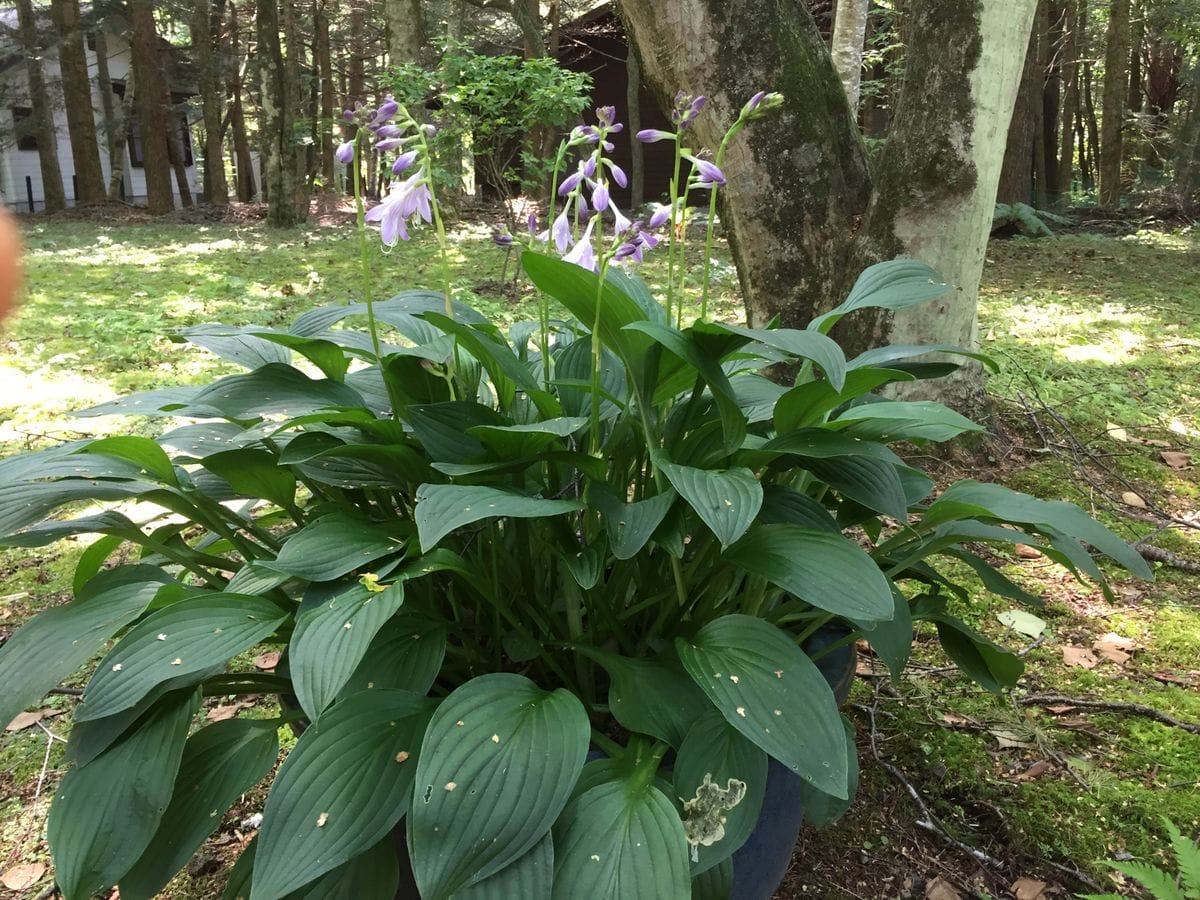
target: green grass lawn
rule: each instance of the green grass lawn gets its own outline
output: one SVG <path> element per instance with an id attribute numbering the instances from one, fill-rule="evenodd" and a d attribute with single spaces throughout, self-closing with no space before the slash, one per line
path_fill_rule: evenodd
<path id="1" fill-rule="evenodd" d="M 1004 369 L 989 381 L 1005 434 L 970 462 L 946 461 L 944 477 L 998 478 L 1043 497 L 1072 499 L 1133 540 L 1157 530 L 1146 518 L 1130 518 L 1121 496 L 1133 491 L 1151 508 L 1200 524 L 1200 481 L 1194 467 L 1174 468 L 1162 460 L 1164 450 L 1200 456 L 1200 237 L 1146 233 L 1119 239 L 1086 236 L 993 243 L 983 289 L 980 335 Z M 20 314 L 0 331 L 0 454 L 131 426 L 127 419 L 72 419 L 68 411 L 132 391 L 192 382 L 232 369 L 205 352 L 170 339 L 173 329 L 206 322 L 281 325 L 314 306 L 361 299 L 352 229 L 318 228 L 275 234 L 258 225 L 119 225 L 41 220 L 28 227 L 28 297 Z M 1157 861 L 1165 847 L 1158 818 L 1168 814 L 1186 831 L 1200 827 L 1200 737 L 1137 716 L 1070 710 L 1055 712 L 980 693 L 921 642 L 911 676 L 893 697 L 880 697 L 882 751 L 925 795 L 953 834 L 1021 869 L 1079 887 L 1040 859 L 1081 870 L 1107 883 L 1102 858 L 1123 852 Z M 1179 718 L 1200 723 L 1200 592 L 1196 576 L 1162 567 L 1154 585 L 1120 581 L 1111 600 L 1046 561 L 1014 557 L 1001 561 L 1010 575 L 1046 599 L 1047 634 L 1026 656 L 1029 671 L 1017 694 L 1050 693 L 1148 704 Z M 49 795 L 64 766 L 58 741 L 51 744 L 45 784 L 37 791 L 48 742 L 37 727 L 0 736 L 0 871 L 18 862 L 47 861 L 43 821 Z M 884 771 L 872 765 L 864 742 L 864 785 L 854 812 L 826 835 L 806 838 L 805 853 L 847 847 L 877 870 L 937 873 L 901 850 L 918 814 Z M 65 597 L 84 539 L 37 551 L 6 551 L 0 560 L 0 639 L 34 611 Z M 532 316 L 529 293 L 500 288 L 505 254 L 492 245 L 486 225 L 461 225 L 455 232 L 455 294 L 490 315 L 512 322 Z M 438 285 L 437 262 L 430 243 L 414 242 L 374 256 L 381 293 Z M 1130 659 L 1085 669 L 1064 664 L 1063 646 L 1086 647 L 1111 632 L 1135 641 Z M 1007 630 L 996 617 L 1012 605 L 981 595 L 958 611 L 1000 642 L 1022 649 L 1032 640 Z M 716 269 L 718 316 L 738 316 L 736 277 L 722 248 Z M 1200 561 L 1200 532 L 1177 528 L 1155 534 L 1154 543 Z M 223 880 L 217 876 L 176 880 L 175 897 L 210 896 Z M 67 715 L 45 720 L 50 730 L 64 736 L 70 728 Z M 653 283 L 665 279 L 660 257 L 643 272 Z M 856 701 L 875 702 L 866 679 L 857 688 Z M 72 700 L 58 696 L 47 704 L 69 710 Z M 148 433 L 162 425 L 146 420 L 132 424 Z"/>

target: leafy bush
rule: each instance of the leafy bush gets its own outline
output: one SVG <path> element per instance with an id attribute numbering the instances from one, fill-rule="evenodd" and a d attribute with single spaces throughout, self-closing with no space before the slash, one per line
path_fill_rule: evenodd
<path id="1" fill-rule="evenodd" d="M 676 133 L 644 132 L 642 140 L 673 139 L 692 171 L 674 206 L 631 224 L 606 196 L 618 170 L 603 155 L 620 127 L 611 108 L 571 134 L 557 163 L 583 152 L 554 195 L 566 199 L 546 234 L 529 236 L 523 267 L 541 292 L 538 320 L 503 330 L 443 289 L 304 312 L 288 329 L 199 325 L 181 337 L 247 369 L 200 387 L 162 388 L 83 411 L 191 420 L 154 440 L 130 434 L 79 441 L 0 461 L 0 543 L 39 547 L 73 534 L 101 534 L 78 562 L 73 603 L 41 613 L 0 648 L 3 721 L 103 652 L 77 710 L 67 752 L 73 764 L 52 804 L 47 832 L 66 900 L 119 882 L 122 898 L 152 897 L 218 825 L 231 803 L 266 777 L 278 755 L 277 729 L 290 723 L 300 736 L 272 779 L 260 831 L 231 874 L 230 896 L 319 896 L 392 897 L 399 874 L 392 833 L 403 818 L 412 869 L 423 897 L 686 897 L 699 876 L 714 896 L 728 890 L 734 854 L 757 822 L 770 756 L 799 776 L 810 807 L 843 810 L 853 789 L 854 745 L 829 685 L 800 645 L 830 623 L 867 642 L 897 676 L 906 664 L 916 622 L 932 624 L 950 658 L 987 689 L 1000 692 L 1021 676 L 1020 658 L 976 634 L 948 608 L 967 592 L 937 568 L 942 559 L 967 564 L 996 593 L 1035 603 L 973 549 L 978 543 L 1029 543 L 1075 572 L 1105 582 L 1084 542 L 1139 575 L 1150 575 L 1142 557 L 1076 507 L 966 480 L 933 497 L 932 482 L 888 445 L 950 439 L 979 427 L 938 403 L 886 401 L 871 393 L 883 385 L 943 375 L 954 366 L 920 362 L 929 347 L 883 347 L 849 359 L 827 334 L 841 317 L 866 309 L 905 309 L 949 290 L 923 263 L 900 259 L 867 269 L 842 305 L 799 330 L 698 321 L 683 327 L 681 239 L 673 225 L 691 190 L 716 190 L 725 180 L 719 164 L 681 146 L 701 99 L 679 98 Z M 427 220 L 446 249 L 430 173 L 429 130 L 393 102 L 351 114 L 363 127 L 338 155 L 353 160 L 373 137 L 408 177 L 361 220 L 378 220 L 389 243 Z M 191 731 L 202 697 L 278 695 L 278 717 L 232 719 Z M 663 226 L 674 273 L 664 302 L 621 264 L 656 246 Z M 731 134 L 770 110 L 777 99 L 759 94 L 744 109 Z M 275 648 L 283 654 L 273 673 L 255 671 L 246 655 Z M 780 362 L 798 368 L 794 384 L 777 384 L 760 372 Z"/>

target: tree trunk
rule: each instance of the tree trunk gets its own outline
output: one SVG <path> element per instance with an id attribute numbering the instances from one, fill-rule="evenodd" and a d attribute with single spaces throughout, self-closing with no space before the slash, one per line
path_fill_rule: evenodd
<path id="1" fill-rule="evenodd" d="M 1159 26 L 1153 29 L 1148 40 L 1146 75 L 1146 104 L 1148 115 L 1145 165 L 1160 177 L 1166 165 L 1162 154 L 1172 110 L 1176 102 L 1179 90 L 1179 74 L 1182 61 L 1181 46 Z"/>
<path id="2" fill-rule="evenodd" d="M 1063 101 L 1061 107 L 1061 125 L 1059 145 L 1059 166 L 1058 183 L 1060 194 L 1060 203 L 1070 195 L 1073 182 L 1073 168 L 1075 153 L 1075 122 L 1079 101 L 1079 89 L 1080 57 L 1083 45 L 1082 35 L 1083 25 L 1086 21 L 1086 0 L 1068 0 L 1065 4 L 1065 20 L 1061 56 L 1064 90 Z"/>
<path id="3" fill-rule="evenodd" d="M 125 87 L 125 96 L 119 106 L 115 103 L 112 81 L 108 64 L 108 49 L 106 33 L 102 24 L 98 24 L 94 33 L 97 64 L 97 85 L 101 96 L 104 116 L 104 127 L 110 171 L 109 180 L 106 190 L 107 199 L 111 202 L 119 201 L 124 169 L 124 150 L 129 112 L 132 107 L 133 88 L 132 79 L 127 75 Z"/>
<path id="4" fill-rule="evenodd" d="M 130 23 L 132 64 L 138 88 L 135 93 L 135 106 L 142 147 L 148 210 L 157 216 L 172 211 L 174 206 L 171 184 L 171 169 L 167 134 L 174 127 L 166 107 L 169 100 L 159 49 L 158 37 L 153 12 L 153 0 L 128 0 L 128 12 Z"/>
<path id="5" fill-rule="evenodd" d="M 540 58 L 546 56 L 546 50 L 540 14 L 540 0 L 511 0 L 513 17 L 516 24 L 521 33 L 524 47 L 524 54 L 526 58 Z"/>
<path id="6" fill-rule="evenodd" d="M 783 92 L 783 106 L 732 140 L 725 156 L 729 185 L 721 200 L 721 215 L 727 229 L 749 321 L 759 326 L 779 313 L 786 327 L 802 327 L 815 315 L 840 301 L 846 279 L 853 225 L 865 211 L 870 194 L 866 153 L 820 32 L 800 0 L 683 0 L 657 5 L 634 0 L 621 0 L 620 9 L 645 77 L 665 109 L 678 90 L 709 95 L 709 106 L 694 123 L 694 146 L 716 146 L 746 100 L 765 86 Z"/>
<path id="7" fill-rule="evenodd" d="M 307 222 L 309 205 L 307 150 L 299 144 L 295 131 L 298 118 L 304 107 L 303 87 L 301 73 L 304 63 L 303 44 L 296 13 L 296 0 L 282 0 L 283 25 L 283 38 L 286 49 L 284 60 L 285 93 L 288 116 L 286 140 L 291 156 L 291 164 L 293 169 L 292 198 L 295 208 L 295 215 L 298 222 Z"/>
<path id="8" fill-rule="evenodd" d="M 85 53 L 78 0 L 54 0 L 51 8 L 59 40 L 59 58 L 69 139 L 71 148 L 79 203 L 88 204 L 104 203 L 107 199 L 103 174 L 101 169 L 91 85 Z"/>
<path id="9" fill-rule="evenodd" d="M 220 56 L 218 51 L 220 24 L 224 19 L 224 0 L 195 0 L 192 24 L 192 36 L 202 104 L 205 135 L 204 158 L 204 175 L 205 197 L 209 203 L 224 205 L 228 203 L 229 195 L 223 147 L 224 90 L 222 85 Z"/>
<path id="10" fill-rule="evenodd" d="M 66 209 L 66 198 L 57 148 L 57 136 L 53 120 L 53 105 L 46 85 L 42 64 L 44 46 L 38 32 L 31 0 L 18 0 L 17 5 L 20 40 L 25 57 L 32 121 L 37 147 L 42 180 L 44 209 L 49 213 Z"/>
<path id="11" fill-rule="evenodd" d="M 193 208 L 194 204 L 187 176 L 185 158 L 184 159 L 181 128 L 185 127 L 179 119 L 181 114 L 172 105 L 168 105 L 168 129 L 166 135 L 167 145 L 169 158 L 176 184 L 176 188 L 180 197 L 180 205 L 184 208 Z"/>
<path id="12" fill-rule="evenodd" d="M 1176 156 L 1175 175 L 1176 184 L 1186 206 L 1195 209 L 1200 198 L 1200 61 L 1192 68 L 1189 109 L 1188 116 L 1182 129 Z"/>
<path id="13" fill-rule="evenodd" d="M 852 112 L 856 117 L 859 104 L 865 39 L 870 0 L 838 0 L 832 35 L 831 55 L 848 100 Z"/>
<path id="14" fill-rule="evenodd" d="M 869 253 L 860 256 L 859 265 L 899 255 L 915 257 L 932 266 L 956 291 L 942 299 L 856 325 L 871 338 L 849 341 L 855 350 L 869 344 L 916 344 L 934 342 L 976 347 L 978 295 L 1005 148 L 1002 139 L 1009 129 L 1037 4 L 1034 0 L 919 0 L 912 5 L 914 43 L 910 46 L 904 87 L 889 138 L 879 165 L 879 179 L 863 233 L 870 240 Z M 971 364 L 940 380 L 914 382 L 901 392 L 906 399 L 932 398 L 979 417 L 989 410 L 980 366 Z M 945 129 L 946 120 L 956 122 L 955 129 Z"/>
<path id="15" fill-rule="evenodd" d="M 327 0 L 314 0 L 315 55 L 320 77 L 320 111 L 319 146 L 320 169 L 327 191 L 335 190 L 336 174 L 334 154 L 333 124 L 334 114 L 334 82 L 330 41 L 330 19 Z"/>
<path id="16" fill-rule="evenodd" d="M 637 0 L 622 0 L 621 11 L 649 82 L 662 97 L 712 88 L 706 113 L 696 120 L 695 144 L 714 146 L 744 100 L 765 84 L 783 92 L 784 106 L 731 141 L 726 158 L 728 185 L 721 201 L 750 322 L 759 324 L 779 313 L 784 325 L 795 328 L 838 301 L 865 264 L 899 255 L 913 255 L 940 269 L 959 288 L 952 298 L 892 317 L 850 321 L 842 336 L 852 351 L 878 337 L 904 343 L 945 342 L 970 344 L 974 341 L 976 300 L 1007 130 L 1035 11 L 1035 0 L 918 0 L 911 5 L 912 33 L 905 84 L 872 190 L 860 136 L 817 27 L 799 1 L 685 0 L 652 9 Z M 934 386 L 945 399 L 968 411 L 979 409 L 983 397 L 981 372 L 969 369 Z"/>
<path id="17" fill-rule="evenodd" d="M 1122 175 L 1124 106 L 1128 91 L 1127 74 L 1130 40 L 1130 0 L 1112 0 L 1106 42 L 1105 67 L 1099 165 L 1099 204 L 1102 208 L 1115 209 L 1120 203 Z"/>
<path id="18" fill-rule="evenodd" d="M 1145 9 L 1140 6 L 1131 9 L 1129 53 L 1127 109 L 1133 113 L 1142 113 L 1144 106 L 1143 75 L 1142 62 L 1146 31 Z"/>
<path id="19" fill-rule="evenodd" d="M 429 48 L 422 5 L 422 0 L 385 0 L 384 8 L 387 24 L 388 51 L 392 65 L 423 62 Z"/>
<path id="20" fill-rule="evenodd" d="M 1084 63 L 1084 96 L 1085 106 L 1084 113 L 1089 149 L 1088 153 L 1091 164 L 1091 182 L 1086 186 L 1090 189 L 1095 189 L 1099 176 L 1100 148 L 1100 139 L 1094 95 L 1094 72 L 1092 62 Z"/>
<path id="21" fill-rule="evenodd" d="M 637 56 L 630 41 L 626 55 L 626 78 L 627 82 L 626 111 L 626 123 L 628 132 L 635 136 L 641 129 L 641 117 L 640 98 L 642 79 Z M 630 141 L 631 159 L 631 169 L 629 175 L 631 209 L 636 209 L 644 203 L 645 169 L 644 144 L 636 139 Z"/>
<path id="22" fill-rule="evenodd" d="M 231 98 L 230 121 L 236 166 L 236 186 L 238 199 L 242 202 L 251 202 L 257 193 L 251 151 L 246 126 L 242 97 L 246 83 L 246 70 L 250 64 L 249 55 L 243 58 L 240 51 L 241 38 L 237 10 L 237 0 L 230 4 L 229 28 L 231 44 L 231 54 L 228 93 Z"/>
<path id="23" fill-rule="evenodd" d="M 1072 0 L 1046 0 L 1044 11 L 1039 14 L 1039 23 L 1045 27 L 1041 43 L 1043 52 L 1044 80 L 1042 114 L 1042 177 L 1039 184 L 1039 195 L 1043 209 L 1058 204 L 1062 188 L 1060 178 L 1059 149 L 1060 118 L 1062 95 L 1062 71 L 1064 50 L 1066 43 L 1065 30 L 1066 8 Z"/>
<path id="24" fill-rule="evenodd" d="M 276 0 L 256 0 L 257 58 L 261 83 L 261 119 L 264 181 L 268 200 L 268 224 L 275 227 L 291 227 L 299 223 L 295 201 L 296 155 L 292 131 L 294 122 L 285 62 L 282 50 L 277 4 Z"/>
<path id="25" fill-rule="evenodd" d="M 1015 104 L 1006 138 L 1006 145 L 997 194 L 997 203 L 1037 203 L 1033 194 L 1034 176 L 1035 136 L 1038 130 L 1039 112 L 1042 103 L 1043 81 L 1039 64 L 1039 35 L 1031 30 Z"/>

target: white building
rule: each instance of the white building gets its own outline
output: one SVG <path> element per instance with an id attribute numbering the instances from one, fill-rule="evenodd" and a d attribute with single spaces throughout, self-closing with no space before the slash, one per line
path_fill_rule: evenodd
<path id="1" fill-rule="evenodd" d="M 32 114 L 27 76 L 26 55 L 18 39 L 16 9 L 0 8 L 0 203 L 17 212 L 41 211 L 44 206 L 43 182 L 36 138 L 20 122 Z M 75 173 L 64 108 L 57 48 L 50 46 L 42 60 L 43 73 L 53 109 L 59 161 L 68 206 L 74 206 L 76 196 Z M 122 195 L 127 202 L 145 204 L 146 188 L 138 124 L 135 116 L 124 144 Z M 130 46 L 125 35 L 105 30 L 109 71 L 116 107 L 120 106 L 130 65 Z M 89 35 L 85 46 L 102 170 L 107 184 L 111 176 L 102 101 L 99 88 L 94 40 Z M 173 83 L 172 97 L 177 109 L 188 183 L 194 197 L 197 192 L 196 165 L 187 115 L 182 104 L 195 91 Z M 174 67 L 167 58 L 174 50 L 163 41 L 164 67 L 168 72 Z M 48 7 L 34 7 L 39 17 L 48 17 Z M 172 189 L 179 206 L 177 184 L 172 176 Z"/>

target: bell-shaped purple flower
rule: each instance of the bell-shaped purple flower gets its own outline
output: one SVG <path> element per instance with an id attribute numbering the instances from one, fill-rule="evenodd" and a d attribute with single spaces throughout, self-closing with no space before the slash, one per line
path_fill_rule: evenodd
<path id="1" fill-rule="evenodd" d="M 538 230 L 538 217 L 536 212 L 530 212 L 528 216 L 527 225 L 528 233 L 532 236 L 536 235 Z"/>
<path id="2" fill-rule="evenodd" d="M 597 270 L 597 263 L 594 250 L 592 246 L 591 237 L 594 225 L 598 217 L 593 217 L 589 221 L 583 234 L 572 249 L 562 257 L 564 261 L 578 265 L 593 272 Z"/>
<path id="3" fill-rule="evenodd" d="M 610 160 L 606 159 L 604 161 L 609 169 L 614 181 L 622 188 L 628 187 L 628 179 L 622 168 Z"/>
<path id="4" fill-rule="evenodd" d="M 616 110 L 615 106 L 610 105 L 608 106 L 600 107 L 595 110 L 596 115 L 598 120 L 602 126 L 611 129 L 615 122 L 616 114 Z"/>
<path id="5" fill-rule="evenodd" d="M 584 161 L 582 170 L 585 177 L 589 179 L 595 177 L 597 163 L 596 162 L 596 158 L 594 155 L 589 157 Z"/>
<path id="6" fill-rule="evenodd" d="M 399 109 L 399 105 L 395 99 L 389 96 L 385 100 L 375 112 L 371 119 L 372 124 L 379 125 L 384 124 L 397 114 Z"/>
<path id="7" fill-rule="evenodd" d="M 580 170 L 566 177 L 560 185 L 557 192 L 561 196 L 565 196 L 573 191 L 584 177 L 584 172 Z"/>
<path id="8" fill-rule="evenodd" d="M 610 201 L 609 205 L 614 217 L 614 233 L 620 235 L 631 228 L 632 223 L 627 217 L 623 215 L 616 203 Z"/>
<path id="9" fill-rule="evenodd" d="M 353 162 L 355 149 L 355 141 L 351 140 L 340 144 L 335 151 L 335 160 L 341 164 L 349 164 Z"/>
<path id="10" fill-rule="evenodd" d="M 655 129 L 644 129 L 636 133 L 636 139 L 645 143 L 652 143 L 667 140 L 676 140 L 676 133 Z"/>
<path id="11" fill-rule="evenodd" d="M 408 169 L 416 160 L 419 154 L 419 150 L 413 149 L 399 155 L 392 166 L 393 173 L 399 175 Z"/>
<path id="12" fill-rule="evenodd" d="M 514 238 L 503 225 L 497 225 L 493 227 L 492 237 L 493 243 L 502 248 L 507 248 L 512 246 L 514 242 Z"/>
<path id="13" fill-rule="evenodd" d="M 715 185 L 722 187 L 726 185 L 726 178 L 721 169 L 711 162 L 689 155 L 684 157 L 690 161 L 694 168 L 696 187 L 709 188 Z"/>
<path id="14" fill-rule="evenodd" d="M 550 234 L 560 254 L 565 252 L 570 242 L 571 234 L 571 225 L 567 214 L 568 210 L 565 207 L 555 219 L 551 228 Z"/>
<path id="15" fill-rule="evenodd" d="M 592 206 L 598 211 L 602 211 L 608 208 L 609 204 L 609 192 L 605 182 L 598 182 L 595 187 L 592 194 Z"/>
<path id="16" fill-rule="evenodd" d="M 389 138 L 379 141 L 375 145 L 375 149 L 380 152 L 386 152 L 398 149 L 404 145 L 403 139 L 399 138 Z"/>
<path id="17" fill-rule="evenodd" d="M 652 230 L 660 228 L 668 222 L 671 214 L 671 210 L 669 206 L 659 205 L 647 220 L 647 228 Z"/>

